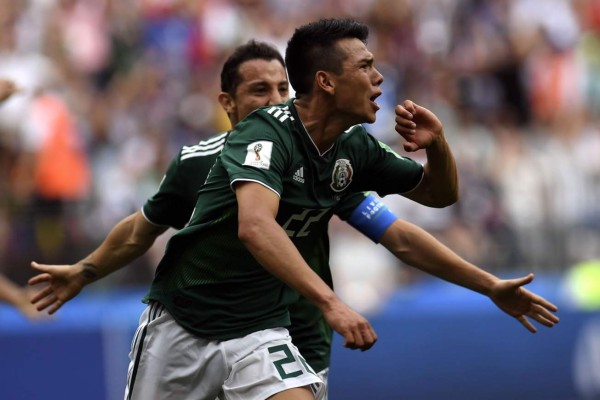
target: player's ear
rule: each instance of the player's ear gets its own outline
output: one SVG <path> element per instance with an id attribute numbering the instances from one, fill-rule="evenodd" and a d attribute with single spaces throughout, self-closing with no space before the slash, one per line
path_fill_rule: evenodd
<path id="1" fill-rule="evenodd" d="M 236 106 L 235 101 L 232 96 L 228 93 L 224 92 L 220 92 L 218 96 L 218 101 L 226 113 L 229 115 L 234 112 Z"/>
<path id="2" fill-rule="evenodd" d="M 320 70 L 316 72 L 315 77 L 315 81 L 317 86 L 322 90 L 329 94 L 334 94 L 335 90 L 335 83 L 331 76 L 328 72 Z"/>

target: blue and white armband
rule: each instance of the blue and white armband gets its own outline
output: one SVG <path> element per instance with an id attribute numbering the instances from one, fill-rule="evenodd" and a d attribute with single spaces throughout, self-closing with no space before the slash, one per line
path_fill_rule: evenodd
<path id="1" fill-rule="evenodd" d="M 353 227 L 376 243 L 380 240 L 387 228 L 398 218 L 388 207 L 372 194 L 369 194 L 355 209 L 347 221 Z"/>

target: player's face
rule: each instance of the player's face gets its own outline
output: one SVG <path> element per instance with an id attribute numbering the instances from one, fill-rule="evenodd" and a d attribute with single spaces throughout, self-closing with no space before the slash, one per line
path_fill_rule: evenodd
<path id="1" fill-rule="evenodd" d="M 232 100 L 232 109 L 229 113 L 233 125 L 234 125 L 254 110 L 263 106 L 278 104 L 287 101 L 289 96 L 289 84 L 287 78 L 285 69 L 279 61 L 275 60 L 268 61 L 260 59 L 256 59 L 247 61 L 241 64 L 239 69 L 239 73 L 241 77 L 241 82 L 237 88 L 235 96 Z"/>
<path id="2" fill-rule="evenodd" d="M 338 46 L 348 56 L 343 62 L 343 71 L 341 75 L 332 75 L 335 83 L 335 98 L 336 108 L 347 116 L 353 124 L 374 122 L 379 107 L 375 100 L 381 93 L 380 85 L 383 81 L 383 76 L 374 66 L 374 59 L 372 53 L 368 51 L 364 43 L 357 39 L 344 39 L 338 42 Z"/>

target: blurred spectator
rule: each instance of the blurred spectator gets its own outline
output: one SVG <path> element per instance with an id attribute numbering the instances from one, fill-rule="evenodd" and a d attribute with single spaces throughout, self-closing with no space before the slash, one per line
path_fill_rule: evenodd
<path id="1" fill-rule="evenodd" d="M 80 217 L 77 213 L 77 204 L 87 198 L 90 188 L 90 173 L 84 144 L 71 111 L 63 99 L 55 93 L 41 90 L 32 100 L 23 126 L 20 150 L 14 162 L 11 183 L 13 198 L 22 208 L 22 214 L 26 221 L 21 230 L 16 230 L 15 245 L 31 254 L 37 254 L 45 259 L 52 259 L 65 253 L 78 242 Z"/>

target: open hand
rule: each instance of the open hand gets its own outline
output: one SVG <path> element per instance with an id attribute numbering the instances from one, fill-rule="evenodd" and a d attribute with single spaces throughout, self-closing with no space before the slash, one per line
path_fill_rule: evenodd
<path id="1" fill-rule="evenodd" d="M 531 274 L 521 278 L 506 280 L 500 280 L 493 289 L 489 297 L 501 310 L 515 318 L 528 330 L 533 333 L 537 332 L 537 328 L 526 318 L 529 317 L 542 325 L 550 328 L 560 321 L 554 313 L 558 311 L 557 307 L 542 297 L 527 290 L 523 286 L 533 281 L 535 275 Z"/>
<path id="2" fill-rule="evenodd" d="M 36 305 L 38 311 L 42 311 L 48 308 L 48 314 L 54 314 L 61 306 L 74 297 L 82 290 L 86 283 L 82 277 L 77 264 L 73 265 L 48 265 L 32 262 L 31 266 L 41 272 L 41 273 L 29 279 L 28 284 L 33 286 L 43 283 L 49 283 L 35 293 L 31 300 L 32 304 Z"/>

